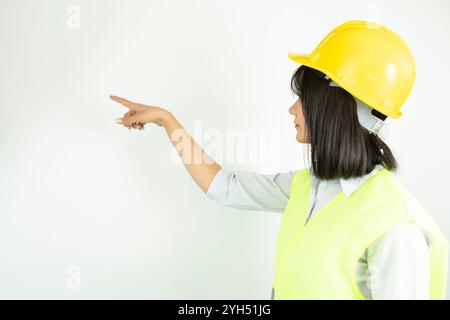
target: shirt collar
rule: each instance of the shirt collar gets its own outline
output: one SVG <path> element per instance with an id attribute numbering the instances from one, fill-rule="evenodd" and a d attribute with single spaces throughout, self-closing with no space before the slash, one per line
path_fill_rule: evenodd
<path id="1" fill-rule="evenodd" d="M 346 179 L 339 179 L 343 191 L 346 197 L 348 197 L 349 196 L 361 186 L 362 186 L 367 179 L 383 168 L 382 164 L 377 164 L 372 171 L 365 175 L 359 177 Z"/>

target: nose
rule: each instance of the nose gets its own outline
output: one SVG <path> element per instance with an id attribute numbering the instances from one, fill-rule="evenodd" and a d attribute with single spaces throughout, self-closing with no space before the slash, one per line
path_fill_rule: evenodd
<path id="1" fill-rule="evenodd" d="M 288 110 L 290 114 L 295 115 L 295 102 Z"/>

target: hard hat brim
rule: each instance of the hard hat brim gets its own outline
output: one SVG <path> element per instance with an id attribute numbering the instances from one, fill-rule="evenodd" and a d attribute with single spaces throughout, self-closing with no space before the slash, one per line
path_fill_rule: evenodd
<path id="1" fill-rule="evenodd" d="M 292 60 L 300 64 L 310 66 L 309 64 L 310 64 L 309 54 L 298 53 L 292 52 L 288 52 L 288 57 Z"/>

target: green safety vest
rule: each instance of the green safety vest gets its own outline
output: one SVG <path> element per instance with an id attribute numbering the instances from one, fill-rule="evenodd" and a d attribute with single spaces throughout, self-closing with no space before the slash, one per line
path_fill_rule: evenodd
<path id="1" fill-rule="evenodd" d="M 275 252 L 275 274 L 273 286 L 275 292 L 274 299 L 365 299 L 356 284 L 355 273 L 358 259 L 372 242 L 399 223 L 414 222 L 423 230 L 431 249 L 430 254 L 430 278 L 429 293 L 430 299 L 445 299 L 447 273 L 448 243 L 446 237 L 432 218 L 421 205 L 401 184 L 392 172 L 384 167 L 366 180 L 363 185 L 346 198 L 342 191 L 320 210 L 308 223 L 310 194 L 310 168 L 297 171 L 293 179 L 289 199 L 280 224 Z"/>

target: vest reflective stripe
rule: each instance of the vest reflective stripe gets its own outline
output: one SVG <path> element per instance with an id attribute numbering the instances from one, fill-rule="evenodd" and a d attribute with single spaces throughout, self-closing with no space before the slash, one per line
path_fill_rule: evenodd
<path id="1" fill-rule="evenodd" d="M 273 285 L 275 292 L 274 299 L 365 299 L 357 287 L 355 276 L 357 261 L 371 243 L 398 223 L 415 222 L 424 232 L 431 247 L 431 267 L 429 295 L 431 299 L 445 299 L 447 274 L 448 242 L 445 236 L 431 217 L 417 200 L 399 183 L 394 174 L 385 168 L 368 178 L 362 186 L 346 198 L 342 191 L 306 223 L 309 213 L 310 189 L 310 171 L 308 167 L 297 172 L 292 182 L 289 200 L 280 223 L 275 252 L 275 274 Z"/>

